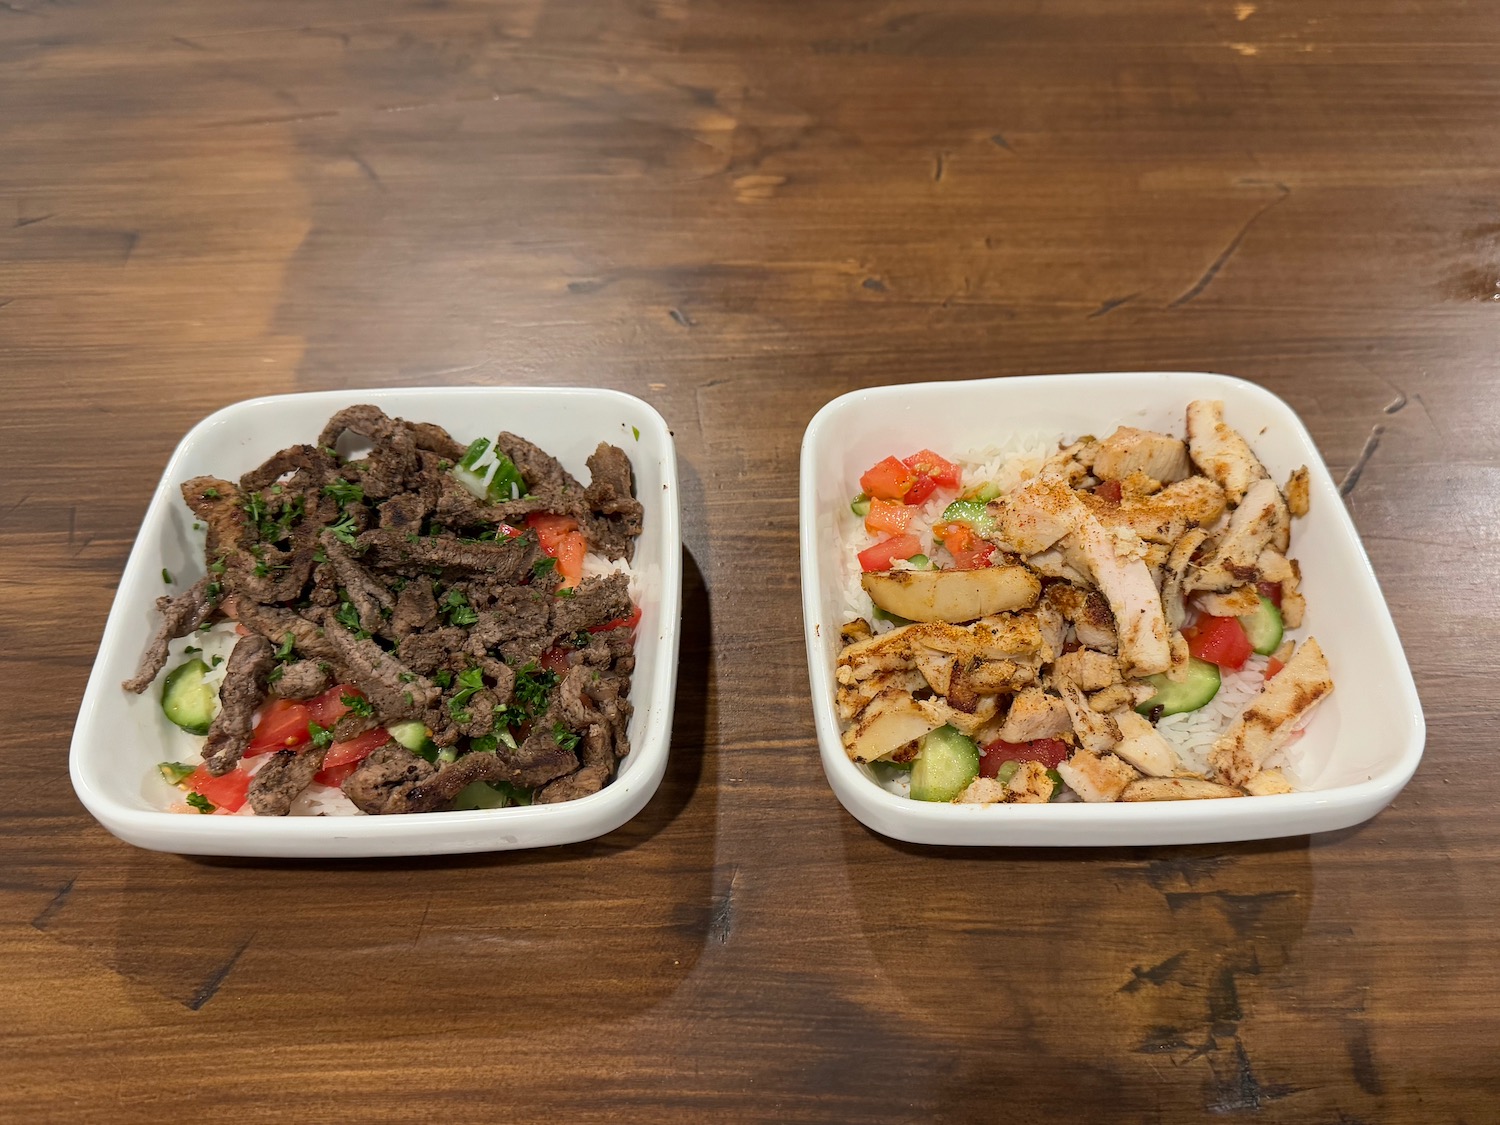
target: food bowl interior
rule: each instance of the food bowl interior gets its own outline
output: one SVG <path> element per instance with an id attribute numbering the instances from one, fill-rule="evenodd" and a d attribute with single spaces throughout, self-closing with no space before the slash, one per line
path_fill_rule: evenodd
<path id="1" fill-rule="evenodd" d="M 257 399 L 227 407 L 192 429 L 175 452 L 152 499 L 116 596 L 80 713 L 72 750 L 74 783 L 86 805 L 115 833 L 144 846 L 220 854 L 307 854 L 306 840 L 343 838 L 346 843 L 323 854 L 396 854 L 554 843 L 609 831 L 638 811 L 662 778 L 670 729 L 680 608 L 680 554 L 675 457 L 666 424 L 650 406 L 630 396 L 609 391 L 529 388 L 449 388 L 314 393 Z M 179 483 L 205 473 L 233 479 L 287 445 L 313 441 L 335 410 L 368 401 L 394 416 L 440 424 L 462 443 L 508 430 L 535 442 L 586 483 L 586 458 L 601 440 L 616 444 L 630 456 L 645 515 L 633 562 L 643 617 L 636 638 L 637 669 L 632 684 L 631 753 L 620 763 L 617 777 L 599 793 L 567 804 L 397 817 L 278 818 L 194 817 L 166 812 L 178 794 L 159 781 L 154 764 L 192 754 L 201 742 L 168 722 L 160 706 L 160 681 L 139 697 L 123 690 L 159 620 L 153 603 L 160 594 L 182 591 L 204 574 L 202 535 L 180 496 Z M 297 842 L 285 847 L 260 842 L 268 829 Z M 174 642 L 173 661 L 192 639 Z M 547 817 L 559 823 L 537 828 Z"/>
<path id="2" fill-rule="evenodd" d="M 1210 802 L 1174 802 L 1174 806 L 1214 804 L 1215 820 L 1249 817 L 1257 822 L 1253 831 L 1177 832 L 1111 830 L 1107 839 L 1052 839 L 1049 843 L 1172 842 L 1188 838 L 1228 839 L 1306 831 L 1319 818 L 1298 816 L 1340 793 L 1371 815 L 1394 796 L 1415 768 L 1423 743 L 1422 715 L 1411 676 L 1382 595 L 1340 496 L 1305 428 L 1284 401 L 1252 384 L 1224 376 L 1185 372 L 1031 377 L 879 388 L 852 393 L 832 402 L 810 424 L 803 446 L 802 525 L 804 612 L 813 695 L 824 764 L 836 791 L 880 812 L 876 819 L 951 816 L 972 825 L 974 810 L 1025 825 L 1047 818 L 1190 819 L 1197 814 L 1160 804 L 969 807 L 927 806 L 883 792 L 864 767 L 849 761 L 840 744 L 832 675 L 845 599 L 841 592 L 848 570 L 858 571 L 839 531 L 862 472 L 887 455 L 903 456 L 926 447 L 948 457 L 1037 438 L 1072 440 L 1085 433 L 1103 437 L 1122 424 L 1184 436 L 1186 404 L 1197 397 L 1224 400 L 1226 421 L 1243 435 L 1279 484 L 1303 463 L 1311 468 L 1311 510 L 1294 524 L 1290 554 L 1300 561 L 1308 609 L 1304 626 L 1289 636 L 1316 636 L 1327 654 L 1337 689 L 1320 707 L 1297 748 L 1307 791 L 1282 797 Z M 942 839 L 931 842 L 1020 843 L 1011 831 L 980 828 L 981 840 Z M 1288 811 L 1287 831 L 1266 831 L 1260 821 Z M 1327 815 L 1316 827 L 1336 827 Z M 919 830 L 902 838 L 929 838 Z"/>

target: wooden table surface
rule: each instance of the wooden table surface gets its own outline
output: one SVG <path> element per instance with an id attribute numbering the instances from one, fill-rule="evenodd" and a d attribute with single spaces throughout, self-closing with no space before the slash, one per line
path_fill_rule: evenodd
<path id="1" fill-rule="evenodd" d="M 0 730 L 0 1117 L 11 1121 L 374 1120 L 1177 1121 L 1219 1114 L 1283 1123 L 1500 1121 L 1495 768 L 1500 472 L 1500 10 L 1457 0 L 1069 0 L 353 2 L 0 1 L 0 665 L 15 702 Z M 1423 767 L 1391 808 L 1355 830 L 1261 844 L 1105 851 L 950 851 L 892 843 L 860 827 L 831 796 L 817 759 L 801 638 L 795 494 L 802 428 L 831 396 L 873 384 L 1058 370 L 1215 369 L 1261 382 L 1301 412 L 1346 494 L 1414 666 L 1430 729 Z M 209 861 L 145 852 L 114 840 L 83 811 L 66 779 L 69 735 L 114 589 L 152 487 L 179 436 L 212 409 L 251 396 L 340 386 L 594 384 L 640 394 L 672 425 L 682 463 L 687 586 L 673 757 L 663 788 L 634 823 L 596 842 L 536 852 L 357 863 Z"/>

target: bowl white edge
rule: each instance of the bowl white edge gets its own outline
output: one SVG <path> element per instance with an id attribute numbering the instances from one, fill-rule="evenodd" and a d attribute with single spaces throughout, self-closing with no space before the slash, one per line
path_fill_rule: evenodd
<path id="1" fill-rule="evenodd" d="M 815 530 L 817 510 L 815 454 L 824 429 L 852 399 L 898 397 L 934 387 L 1003 383 L 1009 385 L 1130 378 L 1169 382 L 1189 379 L 1216 382 L 1237 395 L 1263 398 L 1286 417 L 1317 461 L 1308 467 L 1332 483 L 1320 453 L 1297 413 L 1281 397 L 1247 380 L 1210 372 L 1097 372 L 887 385 L 850 392 L 826 403 L 807 425 L 801 448 L 799 490 L 799 528 L 804 634 L 820 758 L 829 784 L 845 809 L 867 827 L 895 839 L 916 843 L 969 846 L 1140 846 L 1266 839 L 1337 830 L 1368 820 L 1392 801 L 1415 773 L 1425 746 L 1425 720 L 1404 650 L 1353 520 L 1334 490 L 1336 517 L 1354 543 L 1381 610 L 1372 626 L 1395 652 L 1402 675 L 1395 686 L 1414 727 L 1395 762 L 1378 776 L 1357 784 L 1240 801 L 980 806 L 923 803 L 888 793 L 865 776 L 843 751 L 835 709 L 833 672 L 821 650 L 821 628 L 839 628 L 840 622 L 822 622 L 818 596 L 823 578 Z"/>
<path id="2" fill-rule="evenodd" d="M 604 388 L 485 386 L 384 388 L 318 391 L 256 397 L 225 406 L 197 423 L 177 444 L 142 518 L 141 530 L 163 517 L 167 506 L 175 501 L 179 461 L 196 439 L 226 415 L 278 400 L 324 401 L 331 411 L 356 402 L 384 404 L 434 396 L 488 398 L 515 396 L 612 398 L 639 415 L 643 436 L 650 432 L 665 485 L 657 533 L 663 541 L 661 608 L 658 625 L 659 655 L 641 697 L 652 699 L 651 713 L 631 755 L 641 755 L 630 773 L 586 798 L 553 805 L 408 816 L 276 818 L 274 824 L 254 817 L 194 817 L 126 806 L 89 776 L 84 716 L 98 704 L 103 692 L 120 688 L 104 681 L 98 661 L 91 670 L 70 744 L 69 775 L 78 798 L 101 825 L 121 839 L 143 848 L 195 855 L 317 859 L 387 857 L 518 849 L 573 843 L 603 835 L 625 824 L 644 808 L 664 778 L 672 730 L 681 621 L 681 567 L 680 484 L 674 438 L 659 411 L 635 395 Z M 98 647 L 101 653 L 117 643 L 125 628 L 117 591 Z M 152 565 L 139 533 L 121 575 L 120 588 L 135 569 Z"/>

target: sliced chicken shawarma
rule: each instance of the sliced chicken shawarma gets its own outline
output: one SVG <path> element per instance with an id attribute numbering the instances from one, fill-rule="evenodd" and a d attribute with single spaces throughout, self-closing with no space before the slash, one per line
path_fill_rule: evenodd
<path id="1" fill-rule="evenodd" d="M 1188 477 L 1193 472 L 1185 444 L 1180 440 L 1159 433 L 1123 426 L 1099 443 L 1092 462 L 1093 475 L 1102 480 L 1122 480 L 1138 470 L 1148 477 L 1165 484 Z"/>
<path id="2" fill-rule="evenodd" d="M 1293 653 L 1291 660 L 1243 710 L 1223 736 L 1216 741 L 1210 753 L 1210 762 L 1219 776 L 1236 785 L 1245 784 L 1257 773 L 1270 755 L 1285 745 L 1294 729 L 1334 688 L 1323 652 L 1315 639 L 1310 638 Z"/>
<path id="3" fill-rule="evenodd" d="M 1231 504 L 1238 504 L 1253 483 L 1267 477 L 1266 470 L 1242 437 L 1223 420 L 1223 402 L 1214 400 L 1197 400 L 1189 404 L 1186 414 L 1188 449 L 1193 462 L 1224 489 Z"/>

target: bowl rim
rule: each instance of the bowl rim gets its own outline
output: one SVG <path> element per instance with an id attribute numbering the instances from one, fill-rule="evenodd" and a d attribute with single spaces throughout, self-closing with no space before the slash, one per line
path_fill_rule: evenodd
<path id="1" fill-rule="evenodd" d="M 137 846 L 197 855 L 284 856 L 293 847 L 340 844 L 331 850 L 297 851 L 297 857 L 324 859 L 433 854 L 548 846 L 595 838 L 626 823 L 644 808 L 664 776 L 670 746 L 681 619 L 681 566 L 680 483 L 674 437 L 659 411 L 639 397 L 608 387 L 468 386 L 339 388 L 258 396 L 222 406 L 193 425 L 176 444 L 149 499 L 105 622 L 70 741 L 69 776 L 81 803 L 107 830 Z M 113 685 L 104 680 L 101 656 L 120 644 L 127 627 L 122 594 L 132 573 L 151 564 L 147 533 L 168 516 L 183 460 L 220 424 L 263 408 L 325 404 L 329 412 L 366 401 L 393 411 L 432 398 L 455 399 L 612 400 L 638 417 L 641 445 L 658 465 L 664 487 L 659 495 L 641 500 L 660 509 L 655 515 L 663 548 L 656 662 L 646 677 L 638 669 L 632 681 L 644 690 L 636 709 L 649 711 L 631 756 L 640 755 L 634 768 L 595 793 L 566 803 L 392 817 L 196 817 L 128 804 L 92 774 L 95 712 Z M 548 837 L 532 843 L 521 838 L 539 831 Z"/>
<path id="2" fill-rule="evenodd" d="M 1241 801 L 1007 805 L 1002 823 L 989 806 L 918 802 L 889 792 L 864 774 L 843 750 L 834 703 L 833 674 L 822 653 L 821 627 L 837 628 L 841 622 L 823 622 L 819 603 L 824 577 L 815 525 L 818 513 L 816 458 L 828 431 L 851 405 L 897 399 L 958 387 L 1034 388 L 1046 383 L 1057 390 L 1103 380 L 1133 379 L 1168 386 L 1189 380 L 1219 385 L 1236 397 L 1257 399 L 1285 419 L 1313 458 L 1309 469 L 1332 481 L 1316 444 L 1296 411 L 1279 396 L 1249 380 L 1209 371 L 1121 371 L 1021 375 L 961 380 L 890 384 L 853 390 L 828 401 L 808 423 L 800 450 L 799 528 L 804 636 L 820 756 L 827 780 L 846 810 L 875 831 L 913 842 L 964 845 L 1154 844 L 1259 839 L 1346 827 L 1369 818 L 1392 801 L 1415 773 L 1425 747 L 1425 718 L 1410 667 L 1370 560 L 1347 507 L 1340 502 L 1334 515 L 1339 534 L 1350 539 L 1380 609 L 1372 624 L 1400 670 L 1399 682 L 1389 687 L 1401 695 L 1400 708 L 1412 724 L 1409 738 L 1393 762 L 1373 778 L 1360 782 Z M 1024 838 L 1031 828 L 1102 828 L 1102 833 L 1081 840 Z M 951 838 L 978 826 L 992 829 L 981 838 Z M 1213 805 L 1213 832 L 1203 833 L 1205 805 Z M 1279 815 L 1286 820 L 1285 830 L 1255 824 Z"/>

